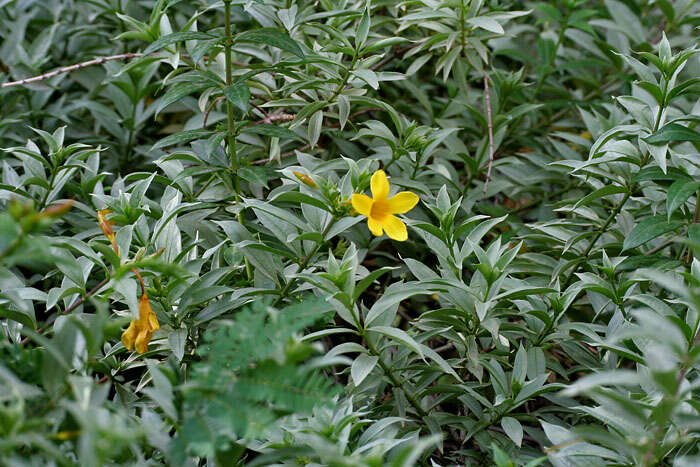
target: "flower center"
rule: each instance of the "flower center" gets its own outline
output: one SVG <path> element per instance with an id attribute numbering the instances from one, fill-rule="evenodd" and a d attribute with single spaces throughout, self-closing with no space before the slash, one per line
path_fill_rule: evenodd
<path id="1" fill-rule="evenodd" d="M 385 200 L 374 200 L 371 208 L 370 217 L 377 221 L 382 222 L 390 215 L 392 214 L 389 203 Z"/>

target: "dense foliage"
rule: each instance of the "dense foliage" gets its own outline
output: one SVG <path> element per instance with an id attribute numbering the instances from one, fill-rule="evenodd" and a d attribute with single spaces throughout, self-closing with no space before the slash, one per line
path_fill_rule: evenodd
<path id="1" fill-rule="evenodd" d="M 0 365 L 0 465 L 427 465 L 572 465 L 700 465 L 700 55 L 697 51 L 700 3 L 693 0 L 517 1 L 483 0 L 0 0 Z"/>

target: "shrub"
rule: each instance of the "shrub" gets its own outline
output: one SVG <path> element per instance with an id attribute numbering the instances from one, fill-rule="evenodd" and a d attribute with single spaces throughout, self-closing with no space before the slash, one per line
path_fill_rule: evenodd
<path id="1" fill-rule="evenodd" d="M 539 2 L 461 1 L 187 1 L 57 0 L 50 2 L 0 2 L 0 106 L 1 181 L 0 186 L 0 463 L 8 465 L 551 465 L 698 465 L 699 453 L 700 229 L 698 222 L 700 89 L 697 35 L 700 7 L 694 1 L 575 0 Z"/>

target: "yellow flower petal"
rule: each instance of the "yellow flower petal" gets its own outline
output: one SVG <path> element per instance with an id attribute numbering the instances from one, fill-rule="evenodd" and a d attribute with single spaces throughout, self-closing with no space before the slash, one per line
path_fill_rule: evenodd
<path id="1" fill-rule="evenodd" d="M 382 223 L 374 219 L 370 218 L 368 218 L 368 227 L 372 234 L 376 236 L 382 236 L 383 234 L 383 230 Z"/>
<path id="2" fill-rule="evenodd" d="M 159 329 L 159 324 L 157 318 L 150 305 L 147 295 L 144 293 L 141 297 L 139 305 L 139 312 L 140 316 L 139 320 L 145 328 L 146 328 L 150 331 L 153 331 Z"/>
<path id="3" fill-rule="evenodd" d="M 390 209 L 393 214 L 398 214 L 405 213 L 411 210 L 419 202 L 419 196 L 409 191 L 404 191 L 399 193 L 393 197 L 387 200 Z"/>
<path id="4" fill-rule="evenodd" d="M 388 180 L 384 171 L 382 170 L 377 170 L 373 175 L 371 179 L 371 188 L 372 196 L 374 200 L 384 200 L 388 197 L 390 188 Z"/>
<path id="5" fill-rule="evenodd" d="M 104 209 L 102 210 L 98 210 L 97 214 L 98 218 L 98 223 L 102 231 L 106 237 L 112 239 L 114 236 L 114 232 L 112 226 L 112 222 L 106 218 L 107 214 L 111 213 L 112 211 L 108 209 Z"/>
<path id="6" fill-rule="evenodd" d="M 388 216 L 382 225 L 387 235 L 392 239 L 398 241 L 404 241 L 408 239 L 407 230 L 405 225 L 398 217 L 391 215 L 393 216 Z"/>
<path id="7" fill-rule="evenodd" d="M 138 333 L 137 324 L 137 320 L 132 320 L 129 326 L 126 331 L 124 331 L 121 337 L 121 340 L 123 344 L 128 350 L 132 350 L 135 341 Z"/>
<path id="8" fill-rule="evenodd" d="M 152 337 L 152 332 L 146 329 L 142 329 L 139 333 L 135 341 L 135 348 L 138 353 L 142 354 L 148 352 L 148 344 Z"/>
<path id="9" fill-rule="evenodd" d="M 353 208 L 360 214 L 364 215 L 369 217 L 371 211 L 372 203 L 372 199 L 366 195 L 362 194 L 353 194 L 351 200 Z"/>

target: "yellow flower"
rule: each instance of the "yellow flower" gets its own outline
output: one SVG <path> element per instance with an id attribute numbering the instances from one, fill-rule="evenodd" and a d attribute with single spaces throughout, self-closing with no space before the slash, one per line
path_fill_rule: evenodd
<path id="1" fill-rule="evenodd" d="M 128 328 L 122 335 L 121 339 L 124 346 L 129 350 L 135 347 L 136 351 L 141 354 L 147 352 L 149 343 L 155 330 L 159 329 L 159 324 L 156 315 L 152 310 L 146 293 L 143 293 L 139 303 L 139 318 L 132 320 Z"/>
<path id="2" fill-rule="evenodd" d="M 119 251 L 115 239 L 115 234 L 112 227 L 112 223 L 106 216 L 113 211 L 107 209 L 98 210 L 98 222 L 101 229 L 104 234 L 110 241 L 114 251 L 119 257 Z"/>
<path id="3" fill-rule="evenodd" d="M 401 192 L 388 199 L 390 187 L 384 170 L 377 170 L 371 178 L 371 190 L 373 199 L 363 194 L 353 194 L 351 199 L 353 207 L 360 214 L 368 217 L 368 229 L 376 236 L 381 236 L 384 232 L 391 238 L 398 241 L 405 241 L 407 237 L 407 230 L 405 225 L 399 218 L 394 215 L 408 212 L 418 203 L 419 199 L 418 195 L 408 191 Z"/>

